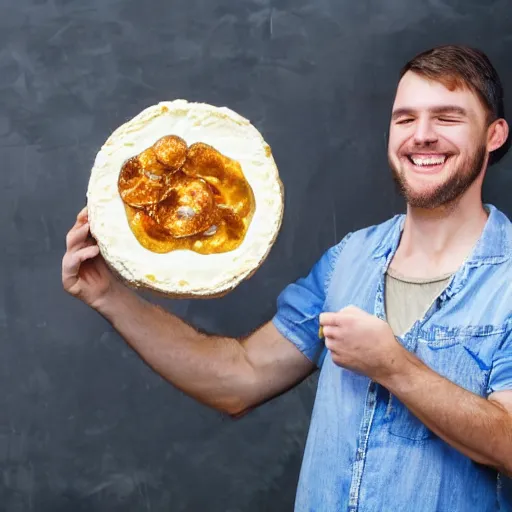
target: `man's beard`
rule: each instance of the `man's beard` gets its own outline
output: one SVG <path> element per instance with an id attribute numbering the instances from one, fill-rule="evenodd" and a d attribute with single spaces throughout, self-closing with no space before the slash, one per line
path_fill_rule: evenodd
<path id="1" fill-rule="evenodd" d="M 400 173 L 399 169 L 394 166 L 393 162 L 389 159 L 393 179 L 399 192 L 410 206 L 420 208 L 433 209 L 453 203 L 466 192 L 469 187 L 473 184 L 480 174 L 486 157 L 486 146 L 481 144 L 477 151 L 465 162 L 460 165 L 445 182 L 439 185 L 435 189 L 421 193 L 417 193 L 411 188 L 407 182 L 406 172 Z"/>

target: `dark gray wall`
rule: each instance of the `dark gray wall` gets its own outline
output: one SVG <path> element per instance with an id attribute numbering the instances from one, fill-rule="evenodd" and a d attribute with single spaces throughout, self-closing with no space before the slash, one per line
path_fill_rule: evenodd
<path id="1" fill-rule="evenodd" d="M 66 233 L 84 202 L 90 167 L 101 144 L 116 127 L 153 103 L 178 97 L 231 107 L 252 121 L 272 146 L 286 189 L 286 211 L 281 234 L 265 264 L 255 276 L 223 299 L 207 301 L 157 301 L 199 327 L 229 336 L 247 333 L 271 317 L 278 292 L 288 283 L 306 272 L 324 250 L 348 231 L 384 220 L 403 208 L 390 180 L 385 154 L 387 126 L 397 70 L 411 55 L 432 45 L 456 41 L 476 45 L 488 52 L 502 75 L 507 93 L 512 96 L 511 38 L 512 1 L 432 0 L 423 2 L 367 0 L 183 0 L 142 2 L 138 0 L 5 0 L 0 3 L 0 157 L 1 165 L 0 366 L 0 510 L 9 512 L 162 511 L 291 511 L 315 387 L 315 378 L 238 421 L 229 420 L 182 395 L 149 370 L 99 316 L 61 291 L 60 268 Z M 512 215 L 510 156 L 489 173 L 485 198 Z"/>

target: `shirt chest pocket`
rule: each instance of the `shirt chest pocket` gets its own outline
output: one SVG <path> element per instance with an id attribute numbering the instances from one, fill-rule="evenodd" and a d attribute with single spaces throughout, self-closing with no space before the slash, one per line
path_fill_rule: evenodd
<path id="1" fill-rule="evenodd" d="M 435 325 L 426 330 L 420 330 L 405 346 L 429 367 L 437 373 L 459 386 L 480 396 L 486 396 L 487 386 L 491 368 L 492 358 L 495 348 L 500 342 L 503 336 L 503 331 L 492 326 L 483 326 L 452 328 Z M 386 416 L 389 426 L 389 432 L 393 435 L 417 441 L 425 440 L 432 436 L 432 432 L 395 397 L 390 395 Z M 423 389 L 424 393 L 428 397 L 429 389 Z"/>

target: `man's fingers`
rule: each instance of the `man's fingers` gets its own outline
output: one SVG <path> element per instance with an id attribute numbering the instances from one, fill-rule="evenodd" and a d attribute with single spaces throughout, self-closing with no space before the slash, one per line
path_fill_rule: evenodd
<path id="1" fill-rule="evenodd" d="M 91 245 L 83 248 L 77 251 L 74 255 L 74 259 L 78 259 L 78 266 L 86 260 L 95 258 L 99 253 L 99 248 L 97 244 Z"/>
<path id="2" fill-rule="evenodd" d="M 75 222 L 71 229 L 71 230 L 75 229 L 79 227 L 86 222 L 88 222 L 88 208 L 86 205 L 77 215 Z"/>
<path id="3" fill-rule="evenodd" d="M 82 225 L 78 227 L 71 229 L 68 233 L 66 237 L 66 247 L 68 252 L 78 248 L 81 248 L 87 240 L 89 233 L 89 225 L 87 222 Z"/>
<path id="4" fill-rule="evenodd" d="M 78 250 L 76 252 L 69 254 L 68 253 L 64 259 L 63 266 L 63 281 L 76 280 L 78 276 L 80 265 L 85 261 L 92 258 L 96 257 L 99 253 L 99 247 L 96 245 L 91 245 Z"/>
<path id="5" fill-rule="evenodd" d="M 88 207 L 86 206 L 78 213 L 77 217 L 77 221 L 80 222 L 82 222 L 87 221 L 88 217 Z"/>
<path id="6" fill-rule="evenodd" d="M 338 328 L 335 326 L 324 326 L 323 329 L 323 334 L 325 338 L 335 338 L 336 336 L 339 332 Z"/>
<path id="7" fill-rule="evenodd" d="M 327 336 L 325 330 L 327 326 L 336 325 L 336 313 L 326 312 L 328 313 L 321 313 L 319 316 L 319 324 L 318 337 L 321 339 Z"/>
<path id="8" fill-rule="evenodd" d="M 339 313 L 333 312 L 326 312 L 320 314 L 319 319 L 320 324 L 324 329 L 326 326 L 333 325 L 339 325 L 340 319 Z"/>

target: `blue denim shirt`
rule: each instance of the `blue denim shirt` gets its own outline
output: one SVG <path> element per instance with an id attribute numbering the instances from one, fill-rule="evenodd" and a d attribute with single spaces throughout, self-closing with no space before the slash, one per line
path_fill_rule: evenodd
<path id="1" fill-rule="evenodd" d="M 320 311 L 338 311 L 349 305 L 354 305 L 385 320 L 384 287 L 386 270 L 398 246 L 405 216 L 398 215 L 384 223 L 349 234 L 339 243 L 326 251 L 307 276 L 287 286 L 278 297 L 278 308 L 273 321 L 278 330 L 320 368 L 317 392 L 299 480 L 295 506 L 297 512 L 357 511 L 362 512 L 408 511 L 419 512 L 479 512 L 512 510 L 512 482 L 489 467 L 475 463 L 434 434 L 388 391 L 368 378 L 335 365 L 318 334 Z M 463 388 L 484 397 L 495 391 L 512 389 L 512 225 L 507 217 L 492 205 L 485 205 L 490 214 L 481 237 L 468 258 L 424 316 L 404 335 L 396 339 L 432 369 Z"/>

